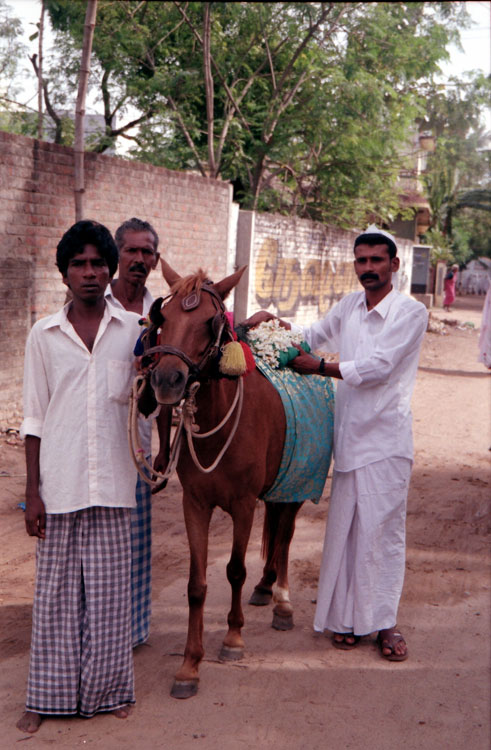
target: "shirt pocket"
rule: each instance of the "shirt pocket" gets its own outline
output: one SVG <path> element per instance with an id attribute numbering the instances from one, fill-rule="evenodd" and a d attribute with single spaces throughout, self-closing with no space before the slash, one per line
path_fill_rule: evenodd
<path id="1" fill-rule="evenodd" d="M 133 380 L 136 375 L 136 371 L 132 362 L 116 360 L 109 360 L 107 366 L 107 379 L 108 395 L 109 399 L 122 404 L 127 404 L 130 396 Z"/>

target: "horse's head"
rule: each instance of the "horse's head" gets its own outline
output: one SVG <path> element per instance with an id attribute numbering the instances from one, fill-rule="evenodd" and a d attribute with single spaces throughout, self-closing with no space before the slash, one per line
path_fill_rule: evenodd
<path id="1" fill-rule="evenodd" d="M 221 345 L 231 340 L 232 336 L 229 324 L 225 314 L 224 300 L 239 281 L 246 267 L 216 283 L 212 283 L 201 270 L 193 275 L 181 278 L 166 262 L 162 261 L 163 276 L 171 288 L 169 298 L 156 300 L 150 312 L 152 327 L 160 329 L 159 344 L 147 350 L 154 355 L 156 362 L 151 369 L 150 382 L 157 402 L 164 404 L 176 404 L 184 397 L 187 384 L 209 373 Z"/>

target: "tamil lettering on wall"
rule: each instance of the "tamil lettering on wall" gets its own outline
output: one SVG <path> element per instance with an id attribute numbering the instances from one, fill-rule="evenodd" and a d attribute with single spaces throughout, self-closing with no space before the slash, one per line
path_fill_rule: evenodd
<path id="1" fill-rule="evenodd" d="M 317 305 L 319 314 L 323 314 L 344 295 L 358 288 L 357 279 L 352 261 L 337 261 L 331 258 L 315 258 L 283 257 L 278 239 L 267 237 L 263 242 L 257 254 L 255 262 L 255 301 L 262 307 L 275 306 L 278 315 L 293 317 L 302 305 Z"/>

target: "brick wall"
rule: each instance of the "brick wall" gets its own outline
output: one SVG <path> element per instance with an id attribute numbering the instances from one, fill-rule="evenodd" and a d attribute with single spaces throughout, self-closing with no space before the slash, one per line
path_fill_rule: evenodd
<path id="1" fill-rule="evenodd" d="M 242 282 L 236 293 L 236 317 L 241 320 L 259 309 L 267 309 L 285 318 L 301 324 L 308 324 L 325 314 L 331 306 L 347 293 L 361 288 L 353 269 L 353 247 L 358 231 L 347 231 L 306 220 L 275 215 L 241 211 L 239 219 L 237 245 L 237 261 L 239 265 L 248 264 L 247 276 Z M 401 268 L 394 280 L 395 287 L 409 294 L 412 259 L 412 241 L 397 239 L 398 253 L 401 259 Z"/>
<path id="2" fill-rule="evenodd" d="M 23 352 L 27 333 L 35 320 L 53 312 L 64 303 L 65 288 L 54 262 L 55 248 L 64 231 L 74 222 L 73 171 L 73 150 L 25 137 L 0 132 L 0 257 L 2 262 L 0 278 L 0 343 L 2 354 L 0 365 L 0 424 L 18 426 L 21 410 L 21 393 L 23 373 Z M 86 181 L 85 216 L 104 223 L 113 233 L 122 221 L 134 216 L 150 221 L 160 236 L 160 248 L 169 262 L 181 273 L 189 273 L 201 266 L 216 278 L 222 278 L 230 269 L 230 241 L 231 188 L 227 183 L 97 154 L 85 154 Z M 166 289 L 157 269 L 150 275 L 148 286 L 156 296 Z"/>

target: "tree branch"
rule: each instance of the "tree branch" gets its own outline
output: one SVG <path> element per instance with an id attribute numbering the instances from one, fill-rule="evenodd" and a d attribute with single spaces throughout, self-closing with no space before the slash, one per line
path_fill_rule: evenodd
<path id="1" fill-rule="evenodd" d="M 56 112 L 50 101 L 47 84 L 43 79 L 42 83 L 45 105 L 48 113 L 55 125 L 55 133 L 54 142 L 59 145 L 62 141 L 62 119 Z M 37 64 L 37 55 L 33 54 L 29 59 L 33 67 L 37 77 L 39 78 L 39 72 Z"/>
<path id="2" fill-rule="evenodd" d="M 211 36 L 210 3 L 207 2 L 203 4 L 204 15 L 203 24 L 203 60 L 205 88 L 207 120 L 208 150 L 208 161 L 210 176 L 216 177 L 215 168 L 214 137 L 214 89 L 210 58 L 211 54 L 210 48 Z"/>
<path id="3" fill-rule="evenodd" d="M 191 136 L 177 107 L 172 97 L 168 95 L 167 99 L 171 107 L 175 114 L 182 131 L 187 142 L 195 158 L 198 167 L 201 173 L 204 177 L 208 176 L 203 166 L 196 148 Z"/>

